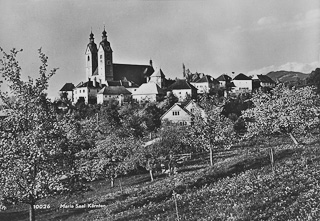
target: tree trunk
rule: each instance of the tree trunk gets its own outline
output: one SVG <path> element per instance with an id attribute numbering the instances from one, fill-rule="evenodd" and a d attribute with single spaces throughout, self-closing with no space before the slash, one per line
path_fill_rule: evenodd
<path id="1" fill-rule="evenodd" d="M 213 151 L 211 146 L 210 149 L 210 166 L 213 166 Z"/>
<path id="2" fill-rule="evenodd" d="M 289 135 L 295 144 L 298 145 L 299 144 L 295 137 L 294 137 L 292 133 L 289 133 Z"/>
<path id="3" fill-rule="evenodd" d="M 115 187 L 114 186 L 114 178 L 112 176 L 110 179 L 111 184 L 110 182 L 111 188 Z"/>
<path id="4" fill-rule="evenodd" d="M 29 221 L 35 221 L 35 211 L 34 206 L 35 204 L 34 203 L 30 203 L 29 206 Z"/>
<path id="5" fill-rule="evenodd" d="M 121 194 L 123 191 L 122 184 L 121 179 L 122 181 L 122 177 L 119 178 L 119 183 Z"/>
<path id="6" fill-rule="evenodd" d="M 274 159 L 274 150 L 271 146 L 269 151 L 270 159 L 272 170 L 273 175 L 275 175 Z"/>
<path id="7" fill-rule="evenodd" d="M 152 169 L 149 169 L 149 170 L 151 181 L 154 181 Z"/>

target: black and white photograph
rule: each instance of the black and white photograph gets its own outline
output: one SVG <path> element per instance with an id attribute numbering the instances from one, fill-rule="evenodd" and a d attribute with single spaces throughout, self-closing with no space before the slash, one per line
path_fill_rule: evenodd
<path id="1" fill-rule="evenodd" d="M 50 0 L 0 0 L 0 221 L 239 221 L 320 221 L 320 0 Z"/>

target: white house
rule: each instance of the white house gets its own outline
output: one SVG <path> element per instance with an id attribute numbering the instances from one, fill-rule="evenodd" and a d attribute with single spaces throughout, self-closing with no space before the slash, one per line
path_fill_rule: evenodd
<path id="1" fill-rule="evenodd" d="M 107 101 L 113 100 L 117 100 L 119 103 L 120 106 L 121 104 L 122 106 L 123 102 L 128 102 L 131 98 L 131 94 L 133 94 L 129 91 L 123 86 L 106 86 L 98 92 L 97 97 L 97 102 L 98 104 L 102 104 Z"/>
<path id="2" fill-rule="evenodd" d="M 91 103 L 96 103 L 97 95 L 97 93 L 101 90 L 104 85 L 99 83 L 95 81 L 89 81 L 85 82 L 82 82 L 75 87 L 73 91 L 74 92 L 74 96 L 73 103 L 76 103 L 80 98 L 80 100 L 82 99 L 86 104 Z"/>
<path id="3" fill-rule="evenodd" d="M 241 73 L 234 77 L 233 82 L 235 86 L 235 88 L 233 88 L 233 92 L 240 93 L 244 93 L 251 92 L 252 90 L 252 79 L 249 77 Z"/>
<path id="4" fill-rule="evenodd" d="M 172 92 L 179 100 L 180 101 L 185 101 L 188 97 L 192 99 L 196 99 L 197 95 L 197 88 L 196 88 L 190 83 L 185 80 L 177 79 L 176 82 L 169 86 L 168 89 L 172 91 Z"/>
<path id="5" fill-rule="evenodd" d="M 194 121 L 195 117 L 200 117 L 205 120 L 206 120 L 206 115 L 204 109 L 198 104 L 193 100 L 190 101 L 186 103 L 176 103 L 165 113 L 161 116 L 161 121 L 163 122 L 167 121 L 180 125 L 192 125 Z"/>
<path id="6" fill-rule="evenodd" d="M 153 82 L 143 83 L 135 92 L 134 90 L 131 97 L 139 102 L 154 102 L 163 100 L 165 95 L 166 95 L 165 91 L 158 86 L 159 85 Z"/>
<path id="7" fill-rule="evenodd" d="M 220 86 L 218 81 L 209 75 L 204 75 L 204 76 L 195 82 L 190 82 L 196 89 L 197 87 L 197 94 L 202 94 L 209 93 L 213 90 L 218 90 Z"/>
<path id="8" fill-rule="evenodd" d="M 161 119 L 162 122 L 169 121 L 170 123 L 174 123 L 182 126 L 185 125 L 191 125 L 193 122 L 194 116 L 192 113 L 185 109 L 181 103 L 175 103 L 167 112 L 162 115 L 160 119 Z"/>

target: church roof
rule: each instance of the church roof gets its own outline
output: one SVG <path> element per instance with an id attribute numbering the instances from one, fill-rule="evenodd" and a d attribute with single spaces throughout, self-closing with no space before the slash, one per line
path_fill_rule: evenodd
<path id="1" fill-rule="evenodd" d="M 206 82 L 215 84 L 219 84 L 219 81 L 218 81 L 209 75 L 204 75 L 202 78 L 195 82 L 198 83 L 204 83 Z"/>
<path id="2" fill-rule="evenodd" d="M 98 94 L 111 95 L 119 95 L 121 94 L 126 95 L 130 95 L 131 93 L 131 92 L 127 90 L 124 86 L 106 86 L 98 92 Z"/>
<path id="3" fill-rule="evenodd" d="M 90 50 L 91 52 L 92 53 L 96 53 L 97 51 L 97 46 L 94 42 L 94 35 L 91 31 L 90 35 L 90 39 L 89 37 L 90 42 L 88 43 L 87 48 L 88 46 Z"/>
<path id="4" fill-rule="evenodd" d="M 251 78 L 241 73 L 237 75 L 234 79 L 235 80 L 253 80 Z"/>
<path id="5" fill-rule="evenodd" d="M 73 83 L 67 83 L 59 90 L 62 91 L 73 91 L 73 90 L 75 87 Z"/>
<path id="6" fill-rule="evenodd" d="M 141 85 L 146 82 L 146 77 L 149 77 L 154 71 L 153 67 L 149 65 L 143 65 L 123 64 L 113 64 L 114 81 L 115 80 L 121 80 L 125 78 L 129 81 L 131 81 L 137 84 L 137 85 Z"/>
<path id="7" fill-rule="evenodd" d="M 169 86 L 168 89 L 175 90 L 184 89 L 188 89 L 197 90 L 197 88 L 196 88 L 188 82 L 186 80 L 182 79 L 177 79 L 176 82 Z"/>
<path id="8" fill-rule="evenodd" d="M 159 87 L 156 83 L 152 82 L 147 82 L 149 83 L 145 83 L 140 86 L 137 90 L 133 92 L 134 95 L 143 94 L 165 94 L 165 91 Z"/>
<path id="9" fill-rule="evenodd" d="M 133 82 L 128 81 L 125 77 L 123 80 L 119 80 L 107 81 L 108 86 L 124 86 L 125 88 L 138 87 L 140 86 L 138 85 Z"/>
<path id="10" fill-rule="evenodd" d="M 78 88 L 98 88 L 96 89 L 101 88 L 106 85 L 102 84 L 98 83 L 100 82 L 96 82 L 96 86 L 93 85 L 93 81 L 89 81 L 85 82 L 81 82 L 75 87 Z"/>

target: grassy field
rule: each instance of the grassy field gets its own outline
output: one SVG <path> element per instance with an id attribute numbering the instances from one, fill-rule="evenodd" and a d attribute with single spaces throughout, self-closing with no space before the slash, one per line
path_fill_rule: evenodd
<path id="1" fill-rule="evenodd" d="M 296 146 L 292 145 L 290 140 L 279 137 L 266 144 L 254 142 L 249 144 L 239 145 L 235 148 L 228 151 L 216 153 L 214 167 L 208 167 L 208 155 L 204 153 L 196 155 L 183 167 L 179 168 L 177 175 L 173 176 L 158 175 L 153 183 L 147 174 L 124 177 L 116 181 L 116 187 L 110 188 L 109 182 L 99 181 L 88 183 L 92 191 L 71 195 L 62 195 L 42 200 L 39 204 L 50 205 L 50 209 L 36 210 L 36 220 L 62 220 L 66 221 L 113 220 L 121 221 L 130 220 L 179 220 L 220 220 L 320 220 L 320 149 L 319 142 L 314 139 L 306 139 L 304 145 Z M 25 204 L 9 206 L 7 210 L 0 212 L 0 220 L 17 221 L 28 220 L 28 208 Z M 269 146 L 275 147 L 275 174 L 272 173 L 268 151 Z M 85 206 L 85 208 L 60 208 L 62 204 L 76 206 L 76 204 Z M 98 208 L 87 208 L 95 204 Z"/>

